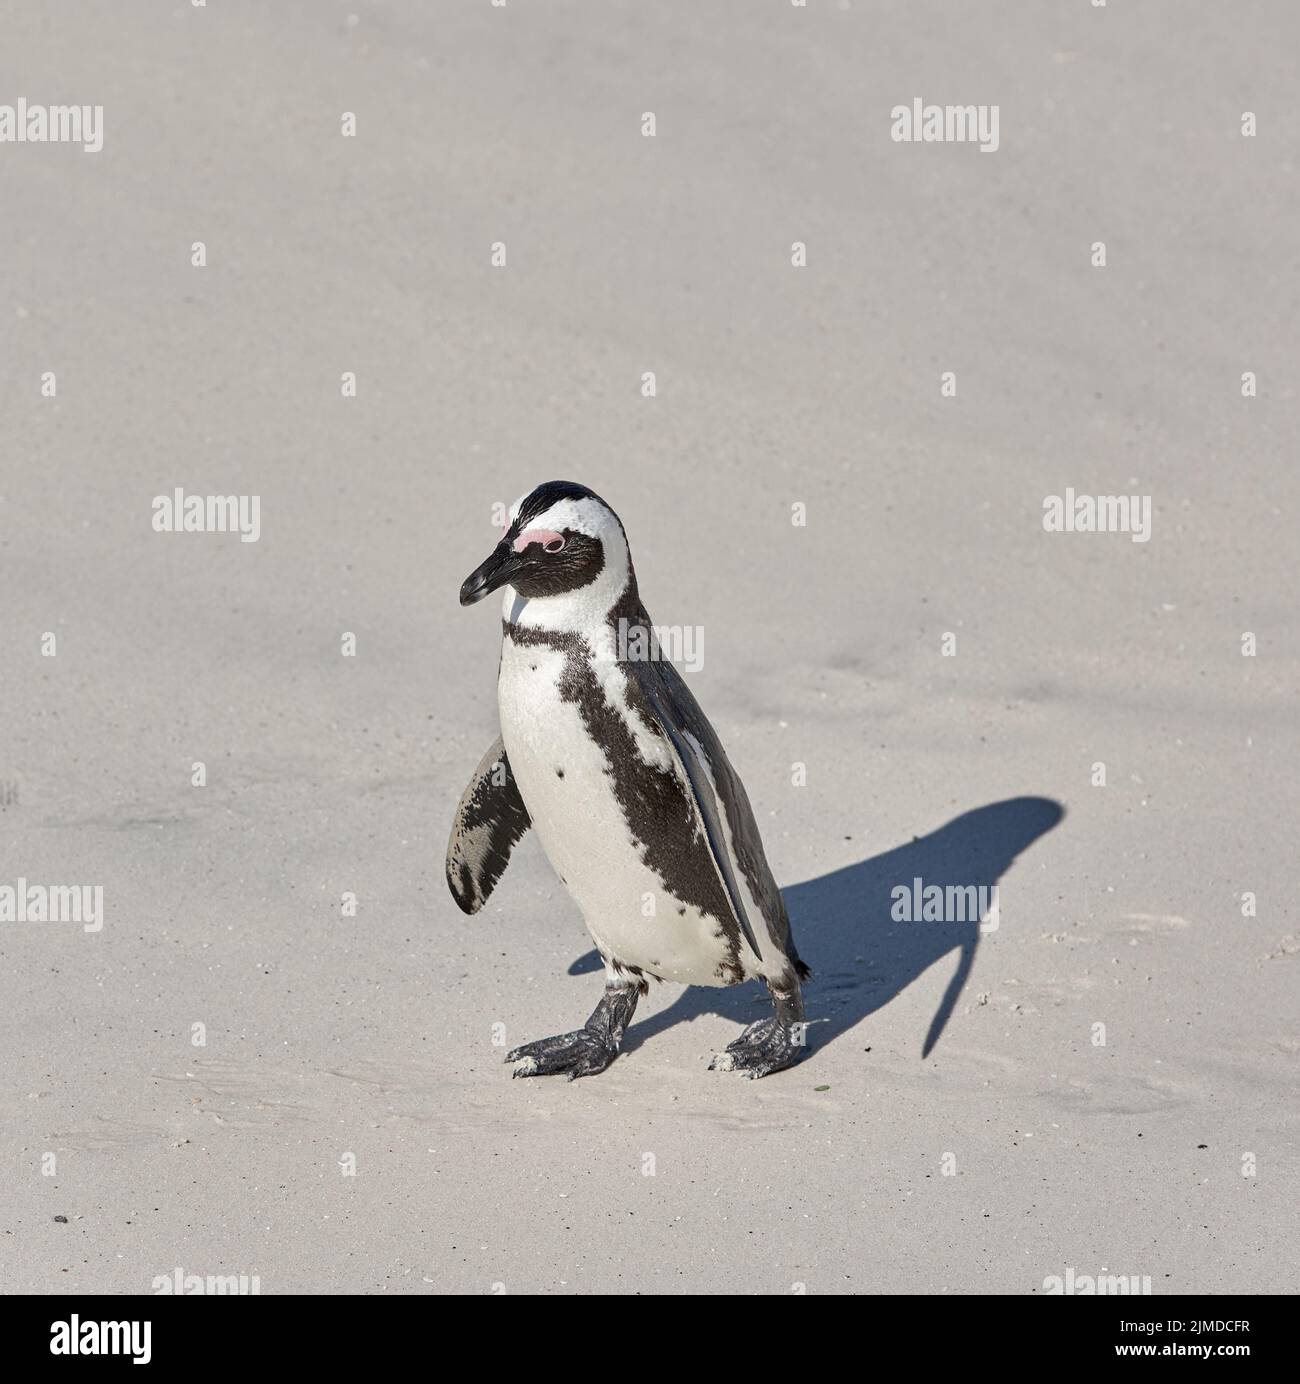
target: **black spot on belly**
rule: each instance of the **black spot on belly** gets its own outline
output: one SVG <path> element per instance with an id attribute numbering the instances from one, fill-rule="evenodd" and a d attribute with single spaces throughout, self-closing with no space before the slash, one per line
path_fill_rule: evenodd
<path id="1" fill-rule="evenodd" d="M 564 772 L 562 768 L 557 767 L 555 772 L 558 778 L 562 779 L 565 777 Z"/>
<path id="2" fill-rule="evenodd" d="M 538 665 L 534 664 L 529 666 L 532 671 L 537 671 Z"/>
<path id="3" fill-rule="evenodd" d="M 684 916 L 686 911 L 686 907 L 682 906 L 677 909 L 679 916 Z"/>

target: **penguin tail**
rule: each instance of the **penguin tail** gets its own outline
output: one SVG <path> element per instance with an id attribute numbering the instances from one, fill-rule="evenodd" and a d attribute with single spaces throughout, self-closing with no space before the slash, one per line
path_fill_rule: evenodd
<path id="1" fill-rule="evenodd" d="M 791 958 L 795 971 L 801 980 L 808 980 L 812 978 L 812 972 L 810 967 L 800 958 L 796 954 Z"/>

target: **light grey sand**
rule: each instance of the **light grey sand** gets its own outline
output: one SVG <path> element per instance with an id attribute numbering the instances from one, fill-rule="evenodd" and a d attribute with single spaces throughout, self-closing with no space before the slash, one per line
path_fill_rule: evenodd
<path id="1" fill-rule="evenodd" d="M 9 922 L 0 934 L 1 1289 L 142 1292 L 169 1273 L 257 1275 L 262 1292 L 1041 1292 L 1052 1274 L 1149 1275 L 1153 1292 L 1296 1289 L 1296 1151 L 1297 347 L 1295 6 L 1275 3 L 683 4 L 176 4 L 12 6 L 5 16 L 0 101 L 102 103 L 104 149 L 3 144 L 0 880 L 103 885 L 104 927 Z M 462 612 L 455 589 L 495 540 L 490 508 L 553 476 L 587 482 L 621 511 L 653 617 L 705 630 L 705 666 L 689 678 L 746 780 L 815 981 L 809 1060 L 757 1084 L 706 1071 L 708 1058 L 764 1009 L 759 993 L 655 989 L 615 1066 L 594 1081 L 511 1082 L 492 1026 L 514 1043 L 579 1025 L 599 993 L 580 919 L 530 836 L 482 916 L 463 918 L 441 879 L 450 809 L 495 730 L 496 605 Z M 1000 884 L 1000 912 L 928 1058 L 921 1054 L 974 927 L 890 921 L 890 887 L 914 878 Z M 151 499 L 174 491 L 261 496 L 261 540 L 151 531 Z M 999 150 L 890 140 L 890 108 L 913 101 L 999 105 Z M 1044 532 L 1043 498 L 1066 491 L 1152 496 L 1152 538 Z"/>

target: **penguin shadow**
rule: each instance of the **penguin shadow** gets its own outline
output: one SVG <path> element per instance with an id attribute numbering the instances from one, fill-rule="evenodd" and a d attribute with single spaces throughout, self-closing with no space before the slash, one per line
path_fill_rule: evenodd
<path id="1" fill-rule="evenodd" d="M 971 973 L 981 934 L 980 921 L 896 921 L 894 891 L 901 886 L 912 896 L 914 879 L 924 888 L 991 890 L 1019 855 L 1062 820 L 1065 811 L 1059 803 L 1042 797 L 1017 797 L 967 811 L 930 834 L 893 849 L 782 890 L 799 951 L 814 973 L 805 986 L 809 1046 L 813 1053 L 844 1035 L 886 1004 L 951 951 L 959 955 L 956 966 L 920 1045 L 922 1059 L 934 1050 Z M 624 1050 L 629 1052 L 675 1024 L 713 1013 L 744 1024 L 772 1012 L 766 992 L 754 984 L 724 989 L 689 986 L 671 1006 L 629 1027 Z M 578 958 L 568 969 L 571 976 L 603 970 L 594 950 Z M 1030 922 L 1014 906 L 1010 911 L 1020 926 Z"/>

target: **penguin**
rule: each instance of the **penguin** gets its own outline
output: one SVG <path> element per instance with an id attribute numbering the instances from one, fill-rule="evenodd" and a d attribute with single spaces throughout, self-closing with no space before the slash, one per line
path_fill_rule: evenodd
<path id="1" fill-rule="evenodd" d="M 505 869 L 513 848 L 530 826 L 581 913 L 605 967 L 605 993 L 582 1029 L 514 1047 L 506 1056 L 516 1078 L 564 1073 L 570 1080 L 598 1074 L 611 1064 L 650 978 L 704 986 L 731 986 L 756 979 L 768 987 L 775 1012 L 747 1027 L 709 1066 L 756 1079 L 792 1065 L 804 1054 L 806 1029 L 801 984 L 806 977 L 745 790 L 709 721 L 672 663 L 660 657 L 638 587 L 623 524 L 610 506 L 585 485 L 555 480 L 538 486 L 513 504 L 497 547 L 460 587 L 460 605 L 469 606 L 502 588 L 502 642 L 497 687 L 500 733 L 473 773 L 455 813 L 446 858 L 446 879 L 458 906 L 469 915 L 482 908 Z"/>

